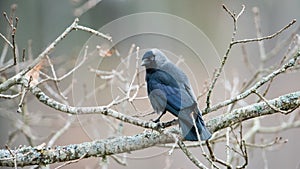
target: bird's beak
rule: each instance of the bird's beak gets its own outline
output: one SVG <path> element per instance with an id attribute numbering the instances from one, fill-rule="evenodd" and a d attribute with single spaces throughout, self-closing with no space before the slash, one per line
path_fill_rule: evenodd
<path id="1" fill-rule="evenodd" d="M 142 60 L 141 66 L 144 66 L 148 64 L 149 62 L 149 60 L 147 59 L 143 59 L 145 60 Z"/>

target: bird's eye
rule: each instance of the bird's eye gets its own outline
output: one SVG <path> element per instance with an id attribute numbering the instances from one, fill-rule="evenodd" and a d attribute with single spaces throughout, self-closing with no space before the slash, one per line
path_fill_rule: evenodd
<path id="1" fill-rule="evenodd" d="M 150 57 L 151 61 L 154 61 L 155 59 L 155 55 L 153 55 Z"/>

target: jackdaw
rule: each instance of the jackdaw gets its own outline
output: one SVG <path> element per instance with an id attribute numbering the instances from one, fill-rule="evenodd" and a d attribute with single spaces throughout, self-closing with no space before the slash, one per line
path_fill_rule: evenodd
<path id="1" fill-rule="evenodd" d="M 143 54 L 141 66 L 145 66 L 146 70 L 146 75 L 147 89 L 148 97 L 153 108 L 156 113 L 160 114 L 158 118 L 153 121 L 159 122 L 160 118 L 168 111 L 174 115 L 178 117 L 181 130 L 185 140 L 194 141 L 198 141 L 198 132 L 201 140 L 207 140 L 211 137 L 211 133 L 209 131 L 206 127 L 204 122 L 202 118 L 202 114 L 198 107 L 194 93 L 192 89 L 188 78 L 185 73 L 181 70 L 167 58 L 165 54 L 158 49 L 152 49 Z M 193 126 L 197 125 L 197 129 Z"/>

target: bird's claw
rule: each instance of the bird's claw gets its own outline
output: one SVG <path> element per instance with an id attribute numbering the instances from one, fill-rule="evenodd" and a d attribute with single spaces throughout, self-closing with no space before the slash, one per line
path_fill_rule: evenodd
<path id="1" fill-rule="evenodd" d="M 158 118 L 156 119 L 151 119 L 152 122 L 156 123 L 160 122 L 160 119 Z"/>

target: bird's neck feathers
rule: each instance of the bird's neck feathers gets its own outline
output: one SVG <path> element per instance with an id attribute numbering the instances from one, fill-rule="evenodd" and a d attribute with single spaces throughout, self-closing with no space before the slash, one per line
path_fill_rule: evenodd
<path id="1" fill-rule="evenodd" d="M 146 73 L 149 74 L 155 73 L 155 72 L 159 70 L 155 68 L 146 68 Z"/>

